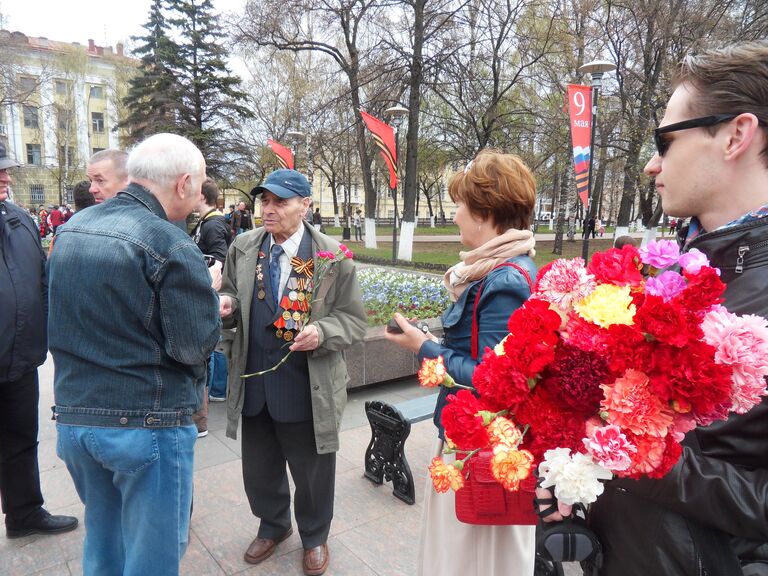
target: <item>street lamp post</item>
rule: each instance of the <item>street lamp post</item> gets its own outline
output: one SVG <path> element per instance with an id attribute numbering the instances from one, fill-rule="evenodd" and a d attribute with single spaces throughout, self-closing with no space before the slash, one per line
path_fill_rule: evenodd
<path id="1" fill-rule="evenodd" d="M 394 129 L 395 149 L 395 156 L 399 164 L 399 129 L 403 118 L 410 113 L 408 109 L 398 104 L 385 110 L 385 114 L 391 118 L 391 123 Z M 392 262 L 396 261 L 397 257 L 397 228 L 398 216 L 397 193 L 396 185 L 391 191 L 394 209 L 393 229 L 392 250 Z M 398 183 L 400 179 L 400 171 L 397 169 L 398 179 Z"/>
<path id="2" fill-rule="evenodd" d="M 598 99 L 604 73 L 612 71 L 616 69 L 616 65 L 609 61 L 601 60 L 596 60 L 579 67 L 578 72 L 591 75 L 592 94 L 591 121 L 590 146 L 590 154 L 587 191 L 588 203 L 584 221 L 584 228 L 586 233 L 587 229 L 587 224 L 595 215 L 596 200 L 593 196 L 592 184 L 593 180 L 593 167 L 595 152 L 595 135 L 597 126 L 598 110 Z M 589 258 L 589 233 L 584 234 L 582 250 L 582 257 L 586 263 Z"/>
<path id="3" fill-rule="evenodd" d="M 294 169 L 298 171 L 298 146 L 300 142 L 304 140 L 305 134 L 298 130 L 290 130 L 286 132 L 286 136 L 291 140 L 292 146 L 294 165 Z"/>

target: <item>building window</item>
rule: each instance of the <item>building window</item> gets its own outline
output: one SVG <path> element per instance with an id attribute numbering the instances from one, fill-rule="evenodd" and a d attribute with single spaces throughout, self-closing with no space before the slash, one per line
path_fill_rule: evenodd
<path id="1" fill-rule="evenodd" d="M 34 106 L 24 105 L 23 108 L 23 115 L 24 127 L 29 128 L 35 129 L 39 128 L 38 113 L 38 108 Z"/>
<path id="2" fill-rule="evenodd" d="M 92 133 L 104 133 L 104 114 L 101 112 L 91 112 L 92 120 Z"/>
<path id="3" fill-rule="evenodd" d="M 95 85 L 90 86 L 90 93 L 89 97 L 92 99 L 104 99 L 104 93 L 103 86 Z"/>
<path id="4" fill-rule="evenodd" d="M 19 88 L 22 93 L 30 94 L 36 91 L 38 86 L 37 80 L 32 77 L 23 76 L 19 78 Z"/>
<path id="5" fill-rule="evenodd" d="M 45 199 L 44 186 L 41 184 L 31 184 L 30 187 L 31 203 L 44 203 Z"/>
<path id="6" fill-rule="evenodd" d="M 54 80 L 55 91 L 56 95 L 63 96 L 67 96 L 69 89 L 68 82 L 61 80 Z"/>
<path id="7" fill-rule="evenodd" d="M 27 164 L 34 165 L 42 165 L 41 146 L 40 144 L 26 144 Z"/>
<path id="8" fill-rule="evenodd" d="M 74 148 L 72 147 L 59 146 L 59 166 L 64 166 L 65 164 L 69 167 L 75 166 L 75 155 Z"/>
<path id="9" fill-rule="evenodd" d="M 61 107 L 57 107 L 57 111 L 58 127 L 60 131 L 68 131 L 73 128 L 72 119 L 73 116 L 72 111 Z"/>

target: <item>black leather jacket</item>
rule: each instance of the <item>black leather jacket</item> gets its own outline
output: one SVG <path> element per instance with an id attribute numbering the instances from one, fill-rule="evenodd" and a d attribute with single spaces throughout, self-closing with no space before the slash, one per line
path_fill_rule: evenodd
<path id="1" fill-rule="evenodd" d="M 709 537 L 735 550 L 744 564 L 754 561 L 768 562 L 768 415 L 768 400 L 764 396 L 763 402 L 744 415 L 733 415 L 726 421 L 692 431 L 689 435 L 681 459 L 669 474 L 660 480 L 615 480 L 608 483 L 605 494 L 598 499 L 590 512 L 590 522 L 604 546 L 605 562 L 600 574 L 604 576 L 648 576 L 652 575 L 719 576 L 712 568 L 706 569 Z M 698 248 L 708 256 L 712 265 L 721 269 L 721 278 L 727 285 L 724 304 L 732 313 L 768 316 L 768 217 L 725 229 L 703 234 L 693 240 L 686 249 Z M 704 544 L 693 530 L 697 534 L 707 533 Z M 684 239 L 688 229 L 682 229 L 679 238 Z M 697 439 L 700 452 L 694 447 Z"/>

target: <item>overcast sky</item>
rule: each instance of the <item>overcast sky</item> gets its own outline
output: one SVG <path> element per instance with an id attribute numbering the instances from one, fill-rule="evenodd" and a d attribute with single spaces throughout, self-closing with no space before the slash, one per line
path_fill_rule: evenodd
<path id="1" fill-rule="evenodd" d="M 29 36 L 42 37 L 57 41 L 76 42 L 87 45 L 88 39 L 93 39 L 100 46 L 113 46 L 120 41 L 127 42 L 131 36 L 143 34 L 142 24 L 147 22 L 151 0 L 0 0 L 0 13 L 2 17 L 2 28 L 13 31 L 20 31 Z M 246 0 L 213 0 L 214 7 L 221 12 L 241 12 Z"/>

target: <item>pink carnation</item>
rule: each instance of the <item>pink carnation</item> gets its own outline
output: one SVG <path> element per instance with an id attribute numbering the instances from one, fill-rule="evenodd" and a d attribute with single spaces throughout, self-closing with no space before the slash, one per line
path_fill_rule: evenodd
<path id="1" fill-rule="evenodd" d="M 680 256 L 678 262 L 682 269 L 691 274 L 698 274 L 702 267 L 709 266 L 709 262 L 705 254 L 695 248 L 693 248 L 688 252 Z"/>
<path id="2" fill-rule="evenodd" d="M 596 285 L 594 276 L 587 272 L 583 259 L 578 257 L 571 260 L 560 259 L 553 262 L 544 275 L 537 280 L 537 290 L 533 296 L 556 305 L 561 311 L 569 311 L 575 303 L 583 299 L 593 291 Z"/>
<path id="3" fill-rule="evenodd" d="M 353 258 L 353 252 L 350 250 L 348 249 L 343 252 L 346 258 L 351 259 Z"/>
<path id="4" fill-rule="evenodd" d="M 335 254 L 333 252 L 327 251 L 318 251 L 316 255 L 318 257 L 316 258 L 332 260 L 335 258 Z"/>
<path id="5" fill-rule="evenodd" d="M 632 462 L 630 452 L 636 452 L 637 448 L 633 445 L 621 431 L 619 427 L 614 425 L 593 428 L 589 437 L 583 439 L 584 446 L 596 462 L 609 470 L 620 471 L 628 469 Z"/>
<path id="6" fill-rule="evenodd" d="M 341 252 L 345 252 L 348 251 L 348 247 L 345 244 L 341 243 L 339 245 L 339 249 Z"/>
<path id="7" fill-rule="evenodd" d="M 687 284 L 684 278 L 676 272 L 670 271 L 666 271 L 655 277 L 648 278 L 645 285 L 647 294 L 659 296 L 666 302 L 667 302 L 682 292 L 686 288 Z"/>
<path id="8" fill-rule="evenodd" d="M 731 366 L 733 370 L 733 403 L 732 410 L 738 413 L 745 413 L 761 400 L 762 396 L 766 394 L 765 378 L 768 374 L 768 321 L 761 317 L 754 315 L 738 316 L 729 312 L 723 306 L 717 306 L 707 313 L 702 323 L 705 342 L 716 348 L 715 363 Z"/>
<path id="9" fill-rule="evenodd" d="M 651 266 L 657 269 L 663 269 L 677 263 L 680 254 L 678 245 L 674 242 L 669 240 L 651 241 L 639 250 L 642 262 Z"/>

